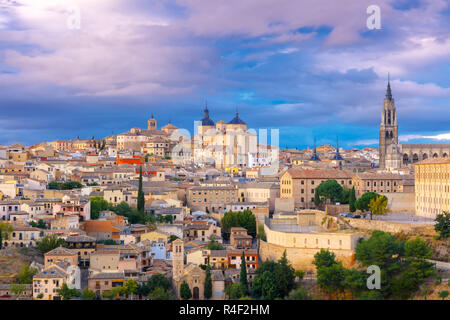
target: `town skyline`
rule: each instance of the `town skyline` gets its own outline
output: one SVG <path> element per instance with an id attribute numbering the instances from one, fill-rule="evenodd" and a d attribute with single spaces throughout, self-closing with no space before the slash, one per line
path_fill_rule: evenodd
<path id="1" fill-rule="evenodd" d="M 110 135 L 143 125 L 152 112 L 162 124 L 170 122 L 191 131 L 193 121 L 199 119 L 206 99 L 214 118 L 228 120 L 238 105 L 241 116 L 255 129 L 276 127 L 280 129 L 280 146 L 305 148 L 312 145 L 315 136 L 319 144 L 332 143 L 338 135 L 344 147 L 376 147 L 380 111 L 389 72 L 400 121 L 400 140 L 410 143 L 449 143 L 448 106 L 450 94 L 448 69 L 449 53 L 449 9 L 444 2 L 412 1 L 380 1 L 381 15 L 381 29 L 368 30 L 366 25 L 368 1 L 360 1 L 356 4 L 329 4 L 319 14 L 307 0 L 300 8 L 296 1 L 284 1 L 280 8 L 266 0 L 263 11 L 259 2 L 223 3 L 223 14 L 210 24 L 212 7 L 199 1 L 165 2 L 123 1 L 78 1 L 74 9 L 59 1 L 48 1 L 44 4 L 26 0 L 6 1 L 0 14 L 0 34 L 4 44 L 1 48 L 0 87 L 3 93 L 0 99 L 0 144 L 5 145 L 17 142 L 29 145 L 51 140 Z M 253 11 L 252 19 L 247 19 L 243 12 Z M 431 23 L 420 23 L 424 18 Z"/>

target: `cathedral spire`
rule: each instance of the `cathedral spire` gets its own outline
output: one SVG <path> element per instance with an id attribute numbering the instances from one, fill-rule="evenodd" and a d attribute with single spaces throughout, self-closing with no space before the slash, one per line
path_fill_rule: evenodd
<path id="1" fill-rule="evenodd" d="M 209 110 L 207 104 L 207 99 L 205 102 L 204 116 L 205 120 L 207 118 L 209 118 Z"/>
<path id="2" fill-rule="evenodd" d="M 205 126 L 214 126 L 214 122 L 210 119 L 209 110 L 207 105 L 207 101 L 205 101 L 205 106 L 203 119 L 201 120 L 202 124 L 200 125 Z"/>
<path id="3" fill-rule="evenodd" d="M 338 136 L 335 138 L 337 138 L 336 153 L 333 157 L 332 160 L 343 160 L 342 156 L 340 154 L 339 147 L 339 143 Z"/>
<path id="4" fill-rule="evenodd" d="M 316 139 L 314 136 L 314 145 L 313 154 L 311 158 L 310 157 L 310 161 L 321 161 L 318 155 L 317 156 L 316 143 Z"/>
<path id="5" fill-rule="evenodd" d="M 390 84 L 390 76 L 388 72 L 388 81 L 386 93 L 386 99 L 391 100 L 392 100 L 392 94 Z"/>

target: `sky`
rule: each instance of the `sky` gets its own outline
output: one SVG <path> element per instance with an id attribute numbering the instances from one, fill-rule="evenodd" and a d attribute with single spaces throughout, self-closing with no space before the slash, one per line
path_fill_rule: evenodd
<path id="1" fill-rule="evenodd" d="M 237 110 L 250 129 L 279 129 L 280 147 L 311 147 L 315 136 L 318 144 L 335 143 L 337 135 L 341 147 L 348 148 L 369 146 L 377 147 L 381 111 L 389 73 L 398 116 L 400 141 L 404 143 L 450 143 L 450 1 L 446 0 L 213 0 L 0 0 L 0 144 L 7 145 L 18 141 L 27 145 L 59 139 L 102 137 L 127 131 L 133 127 L 145 128 L 152 113 L 158 121 L 158 127 L 170 123 L 193 132 L 194 120 L 201 120 L 206 102 L 212 119 L 230 121 Z M 371 4 L 380 7 L 380 28 L 368 29 L 367 20 L 372 21 L 373 11 L 366 11 Z"/>

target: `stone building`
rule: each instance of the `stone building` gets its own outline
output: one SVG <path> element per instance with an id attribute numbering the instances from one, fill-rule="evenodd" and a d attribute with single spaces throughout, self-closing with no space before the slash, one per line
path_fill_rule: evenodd
<path id="1" fill-rule="evenodd" d="M 437 158 L 424 160 L 415 164 L 415 207 L 416 215 L 432 218 L 434 219 L 436 216 L 444 211 L 450 212 L 450 158 Z"/>
<path id="2" fill-rule="evenodd" d="M 353 185 L 355 188 L 355 193 L 357 198 L 366 192 L 386 193 L 407 192 L 414 192 L 414 177 L 411 175 L 405 175 L 390 173 L 370 173 L 357 173 L 353 178 Z"/>
<path id="3" fill-rule="evenodd" d="M 216 123 L 210 118 L 208 106 L 205 106 L 203 119 L 198 121 L 197 132 L 193 139 L 192 152 L 194 162 L 209 163 L 214 164 L 218 169 L 235 168 L 246 168 L 249 164 L 249 156 L 256 158 L 258 154 L 257 141 L 257 136 L 255 132 L 247 130 L 247 125 L 239 116 L 238 110 L 233 119 L 228 122 L 221 120 Z"/>
<path id="4" fill-rule="evenodd" d="M 199 265 L 189 264 L 185 266 L 184 261 L 184 244 L 182 240 L 178 239 L 173 242 L 173 257 L 172 261 L 173 269 L 173 287 L 176 294 L 177 298 L 180 298 L 180 287 L 184 280 L 188 284 L 192 294 L 192 299 L 195 300 L 204 299 L 204 295 L 205 271 L 198 266 Z"/>
<path id="5" fill-rule="evenodd" d="M 314 170 L 306 169 L 289 169 L 282 174 L 280 178 L 280 198 L 283 199 L 294 198 L 294 203 L 296 208 L 315 208 L 314 199 L 314 195 L 315 189 L 319 186 L 321 182 L 331 179 L 336 180 L 341 186 L 352 187 L 352 181 L 353 173 L 344 170 L 326 169 L 318 169 Z"/>
<path id="6" fill-rule="evenodd" d="M 447 158 L 450 154 L 450 144 L 399 144 L 398 126 L 395 102 L 392 93 L 389 80 L 388 82 L 386 94 L 384 101 L 381 118 L 381 123 L 379 127 L 379 142 L 380 168 L 389 170 L 396 169 L 403 167 L 411 167 L 416 162 L 430 158 L 436 158 L 440 157 Z"/>
<path id="7" fill-rule="evenodd" d="M 217 185 L 207 185 L 203 186 L 195 186 L 189 189 L 187 193 L 187 202 L 188 206 L 194 210 L 200 210 L 212 212 L 218 212 L 226 208 L 227 205 L 233 203 L 238 202 L 239 198 L 239 191 L 236 185 L 231 185 L 227 186 Z"/>
<path id="8" fill-rule="evenodd" d="M 335 254 L 337 259 L 342 262 L 345 267 L 350 267 L 354 265 L 354 251 L 357 245 L 359 239 L 363 235 L 352 232 L 338 232 L 324 229 L 321 223 L 326 216 L 324 212 L 313 210 L 302 210 L 292 217 L 267 219 L 264 226 L 266 237 L 266 241 L 261 240 L 260 245 L 259 254 L 261 261 L 270 260 L 275 261 L 279 259 L 285 250 L 288 261 L 296 270 L 299 269 L 306 272 L 315 273 L 316 269 L 312 263 L 314 260 L 314 255 L 322 249 L 329 250 Z"/>

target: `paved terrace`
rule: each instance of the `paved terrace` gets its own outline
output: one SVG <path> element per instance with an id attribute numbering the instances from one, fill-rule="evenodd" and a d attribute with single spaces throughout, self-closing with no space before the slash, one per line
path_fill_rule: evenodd
<path id="1" fill-rule="evenodd" d="M 297 224 L 297 218 L 268 219 L 266 216 L 265 223 L 271 230 L 276 231 L 294 233 L 312 233 L 316 232 L 325 231 L 325 229 L 319 226 L 301 226 Z"/>

